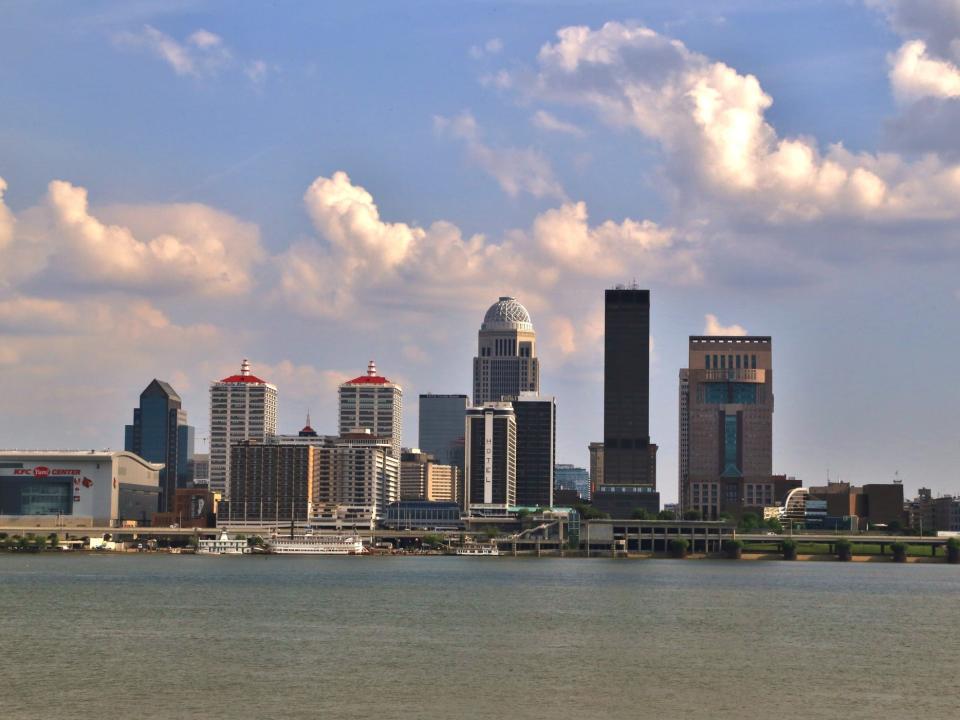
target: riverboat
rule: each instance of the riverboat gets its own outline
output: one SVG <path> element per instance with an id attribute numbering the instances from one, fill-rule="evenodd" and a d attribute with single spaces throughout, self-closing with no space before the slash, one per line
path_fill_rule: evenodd
<path id="1" fill-rule="evenodd" d="M 458 556 L 479 557 L 500 556 L 498 546 L 492 543 L 488 545 L 471 543 L 472 544 L 466 544 L 458 548 L 456 553 Z"/>
<path id="2" fill-rule="evenodd" d="M 360 537 L 328 535 L 317 535 L 309 534 L 290 537 L 277 535 L 267 541 L 267 551 L 274 554 L 346 555 L 358 555 L 366 552 Z"/>
<path id="3" fill-rule="evenodd" d="M 245 539 L 235 538 L 231 539 L 225 530 L 220 533 L 219 537 L 212 539 L 202 538 L 198 540 L 197 554 L 235 555 L 250 554 L 252 550 Z"/>

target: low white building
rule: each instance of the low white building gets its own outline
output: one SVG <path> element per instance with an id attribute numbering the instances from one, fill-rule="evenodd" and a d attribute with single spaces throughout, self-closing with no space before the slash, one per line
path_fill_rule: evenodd
<path id="1" fill-rule="evenodd" d="M 161 464 L 147 462 L 131 452 L 120 451 L 0 450 L 0 525 L 47 526 L 116 526 L 125 520 L 147 525 L 157 510 Z"/>

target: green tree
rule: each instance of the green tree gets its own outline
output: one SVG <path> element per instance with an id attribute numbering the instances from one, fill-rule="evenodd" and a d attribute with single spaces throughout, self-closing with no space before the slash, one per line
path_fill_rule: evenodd
<path id="1" fill-rule="evenodd" d="M 648 511 L 643 508 L 638 507 L 633 510 L 631 517 L 636 520 L 648 520 L 652 519 Z"/>
<path id="2" fill-rule="evenodd" d="M 683 519 L 689 521 L 698 521 L 702 519 L 702 515 L 700 511 L 696 510 L 688 510 L 683 513 Z"/>
<path id="3" fill-rule="evenodd" d="M 948 562 L 955 564 L 960 563 L 960 540 L 956 537 L 952 537 L 947 540 L 946 546 Z"/>
<path id="4" fill-rule="evenodd" d="M 852 557 L 852 546 L 850 542 L 844 538 L 835 543 L 835 550 L 838 559 L 842 561 L 850 561 Z"/>
<path id="5" fill-rule="evenodd" d="M 579 503 L 573 506 L 576 511 L 580 514 L 581 518 L 585 520 L 604 519 L 609 518 L 609 515 L 599 510 L 591 504 Z"/>
<path id="6" fill-rule="evenodd" d="M 767 528 L 774 532 L 781 535 L 783 531 L 783 527 L 779 519 L 775 518 L 769 518 L 764 523 Z"/>
<path id="7" fill-rule="evenodd" d="M 893 560 L 896 562 L 906 562 L 907 556 L 907 547 L 906 543 L 900 542 L 895 542 L 890 545 L 893 556 Z"/>
<path id="8" fill-rule="evenodd" d="M 753 513 L 744 513 L 741 517 L 738 526 L 741 531 L 748 531 L 756 530 L 759 526 L 759 519 L 757 515 Z"/>
<path id="9" fill-rule="evenodd" d="M 490 540 L 498 537 L 502 533 L 499 527 L 495 525 L 486 525 L 483 529 L 483 534 Z"/>
<path id="10" fill-rule="evenodd" d="M 665 521 L 671 521 L 676 520 L 676 512 L 669 510 L 662 510 L 657 514 L 657 519 Z"/>
<path id="11" fill-rule="evenodd" d="M 24 550 L 28 548 L 31 543 L 31 540 L 29 536 L 14 536 L 17 540 L 17 546 L 19 550 Z"/>
<path id="12" fill-rule="evenodd" d="M 50 533 L 47 537 L 48 542 L 51 549 L 57 549 L 59 546 L 59 537 L 57 533 Z"/>
<path id="13" fill-rule="evenodd" d="M 197 549 L 199 545 L 199 540 L 197 535 L 190 535 L 187 539 L 187 546 L 194 549 Z"/>
<path id="14" fill-rule="evenodd" d="M 677 558 L 685 558 L 688 552 L 689 544 L 687 540 L 683 539 L 674 539 L 669 542 L 669 551 L 672 557 Z"/>
<path id="15" fill-rule="evenodd" d="M 744 543 L 739 540 L 729 539 L 724 541 L 722 547 L 724 555 L 729 559 L 740 559 L 744 545 Z"/>
<path id="16" fill-rule="evenodd" d="M 719 517 L 718 515 L 718 520 L 722 522 L 728 522 L 732 520 L 732 516 L 728 513 L 724 512 L 725 513 L 720 513 Z"/>
<path id="17" fill-rule="evenodd" d="M 435 548 L 444 545 L 444 537 L 441 535 L 436 533 L 432 533 L 424 536 L 421 540 L 421 545 Z"/>
<path id="18" fill-rule="evenodd" d="M 31 549 L 38 552 L 42 551 L 46 548 L 47 544 L 47 538 L 44 536 L 35 536 L 32 541 L 32 545 Z"/>
<path id="19" fill-rule="evenodd" d="M 522 508 L 517 511 L 516 515 L 517 519 L 522 521 L 530 515 L 531 515 L 531 511 L 526 508 Z"/>
<path id="20" fill-rule="evenodd" d="M 781 544 L 781 548 L 784 560 L 795 560 L 797 555 L 797 543 L 791 539 L 784 539 Z"/>

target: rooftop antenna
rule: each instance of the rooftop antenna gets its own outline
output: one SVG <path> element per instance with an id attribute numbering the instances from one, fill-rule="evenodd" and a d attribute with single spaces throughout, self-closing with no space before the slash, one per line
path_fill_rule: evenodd
<path id="1" fill-rule="evenodd" d="M 899 471 L 895 470 L 894 478 L 893 483 L 896 484 L 902 484 L 902 480 L 899 475 Z"/>

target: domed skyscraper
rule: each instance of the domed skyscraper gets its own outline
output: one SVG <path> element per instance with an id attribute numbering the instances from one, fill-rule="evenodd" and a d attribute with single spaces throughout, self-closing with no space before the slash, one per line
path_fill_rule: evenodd
<path id="1" fill-rule="evenodd" d="M 479 407 L 486 402 L 496 402 L 517 398 L 521 392 L 539 392 L 539 361 L 536 356 L 536 335 L 527 309 L 513 297 L 503 296 L 487 310 L 478 336 L 478 355 L 474 358 L 473 391 L 474 405 Z"/>

